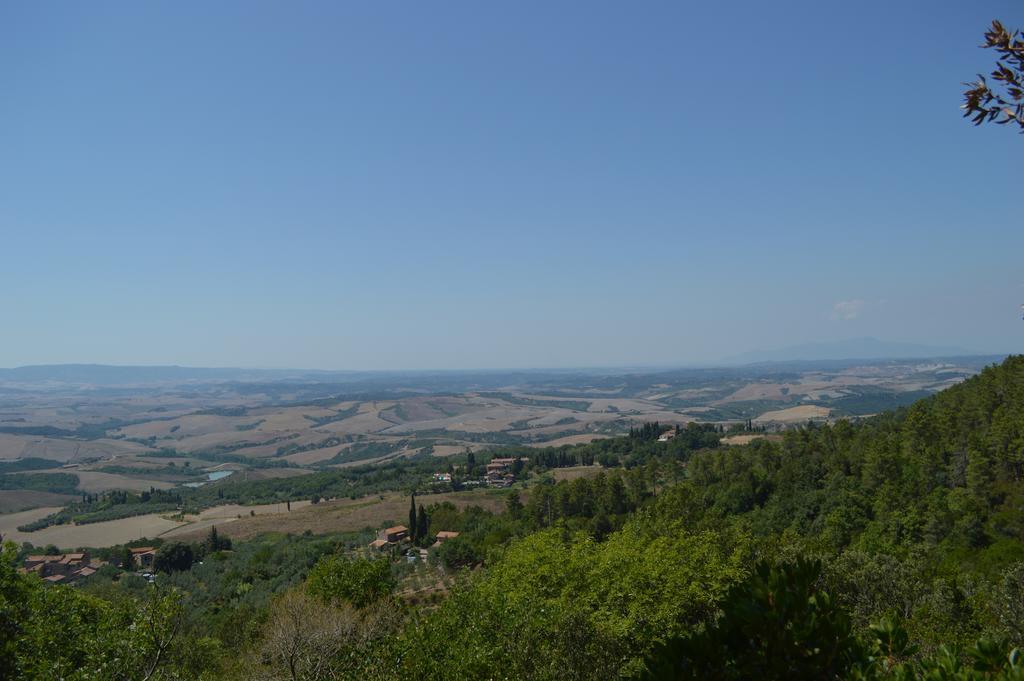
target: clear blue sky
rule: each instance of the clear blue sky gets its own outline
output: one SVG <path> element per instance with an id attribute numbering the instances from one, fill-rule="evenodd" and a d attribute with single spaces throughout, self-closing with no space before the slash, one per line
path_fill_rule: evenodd
<path id="1" fill-rule="evenodd" d="M 995 351 L 1024 351 L 1024 217 L 1021 212 L 1023 137 L 1001 127 L 975 128 L 959 117 L 961 82 L 991 68 L 993 54 L 977 47 L 991 18 L 1024 27 L 1020 2 L 589 2 L 246 2 L 3 3 L 0 13 L 0 365 L 77 362 L 339 368 L 449 368 L 688 364 L 758 348 L 860 336 Z"/>

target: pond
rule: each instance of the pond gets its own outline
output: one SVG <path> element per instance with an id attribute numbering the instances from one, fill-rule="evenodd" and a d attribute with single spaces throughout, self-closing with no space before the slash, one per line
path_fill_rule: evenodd
<path id="1" fill-rule="evenodd" d="M 219 480 L 231 475 L 234 471 L 228 470 L 224 470 L 207 473 L 207 481 L 186 483 L 182 486 L 193 488 L 201 487 L 209 482 Z"/>

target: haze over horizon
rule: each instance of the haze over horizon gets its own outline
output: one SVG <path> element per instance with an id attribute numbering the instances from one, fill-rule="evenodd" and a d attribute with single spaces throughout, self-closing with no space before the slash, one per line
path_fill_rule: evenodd
<path id="1" fill-rule="evenodd" d="M 0 235 L 5 257 L 0 272 L 0 367 L 71 363 L 343 369 L 460 369 L 709 364 L 748 351 L 864 337 L 997 354 L 1022 350 L 1024 229 L 1010 228 L 1019 210 L 1019 138 L 998 126 L 973 127 L 960 118 L 961 82 L 991 69 L 992 56 L 976 46 L 991 18 L 1024 25 L 1019 3 L 886 4 L 877 0 L 848 7 L 799 2 L 787 13 L 751 1 L 722 7 L 655 3 L 642 10 L 613 3 L 413 6 L 290 6 L 261 2 L 204 7 L 201 20 L 172 3 L 0 7 L 0 149 Z"/>
<path id="2" fill-rule="evenodd" d="M 776 363 L 786 364 L 843 361 L 860 361 L 871 362 L 879 360 L 935 359 L 965 357 L 1001 357 L 1011 353 L 985 352 L 959 347 L 884 342 L 874 338 L 864 337 L 821 343 L 810 343 L 771 349 L 757 349 L 705 362 L 662 364 L 645 363 L 614 365 L 584 365 L 503 367 L 498 366 L 463 369 L 427 368 L 409 369 L 401 367 L 329 368 L 310 366 L 271 367 L 251 366 L 192 366 L 170 363 L 149 365 L 109 364 L 81 362 L 0 367 L 0 381 L 11 378 L 24 371 L 53 369 L 57 371 L 80 368 L 101 370 L 110 369 L 121 372 L 125 370 L 169 369 L 191 371 L 253 372 L 256 377 L 262 372 L 325 374 L 357 374 L 390 373 L 397 374 L 463 372 L 467 373 L 546 372 L 657 372 L 678 370 L 724 368 Z M 39 376 L 47 376 L 44 370 Z"/>

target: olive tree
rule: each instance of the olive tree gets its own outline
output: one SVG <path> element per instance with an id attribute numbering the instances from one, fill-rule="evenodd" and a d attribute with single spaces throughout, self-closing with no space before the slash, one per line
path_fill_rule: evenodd
<path id="1" fill-rule="evenodd" d="M 995 50 L 999 55 L 995 68 L 989 76 L 999 84 L 994 91 L 984 76 L 979 73 L 977 82 L 965 83 L 969 88 L 964 93 L 964 117 L 970 117 L 976 126 L 989 121 L 1002 125 L 1014 123 L 1024 134 L 1024 42 L 1019 31 L 1009 32 L 998 20 L 994 20 L 991 27 L 985 34 L 985 43 L 982 47 Z"/>

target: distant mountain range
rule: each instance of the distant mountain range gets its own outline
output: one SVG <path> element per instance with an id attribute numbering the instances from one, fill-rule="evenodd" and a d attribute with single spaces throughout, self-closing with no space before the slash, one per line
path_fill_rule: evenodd
<path id="1" fill-rule="evenodd" d="M 755 350 L 723 359 L 722 365 L 737 365 L 776 362 L 839 360 L 864 360 L 929 358 L 972 356 L 985 354 L 958 347 L 948 346 L 935 346 L 909 343 L 887 342 L 872 337 L 864 337 L 844 340 L 796 345 L 774 350 Z"/>
<path id="2" fill-rule="evenodd" d="M 204 368 L 173 366 L 128 366 L 89 364 L 61 364 L 57 365 L 36 365 L 13 368 L 0 368 L 0 381 L 23 383 L 42 383 L 49 382 L 75 384 L 110 385 L 153 383 L 167 383 L 268 380 L 314 380 L 325 377 L 338 378 L 357 375 L 357 372 L 324 372 L 304 370 L 250 369 L 228 368 Z"/>
<path id="3" fill-rule="evenodd" d="M 513 385 L 542 383 L 563 380 L 573 381 L 575 377 L 625 375 L 634 371 L 625 369 L 465 370 L 336 370 L 213 368 L 174 366 L 137 366 L 86 364 L 58 364 L 0 368 L 0 385 L 12 391 L 23 387 L 53 389 L 65 387 L 114 388 L 193 386 L 223 384 L 243 384 L 308 386 L 319 385 L 322 391 L 343 391 L 416 390 L 428 392 L 461 392 L 467 390 L 492 390 Z"/>
<path id="4" fill-rule="evenodd" d="M 301 384 L 324 383 L 382 388 L 398 386 L 450 390 L 485 389 L 522 383 L 560 382 L 577 377 L 647 375 L 684 370 L 670 367 L 512 370 L 388 371 L 216 368 L 169 366 L 129 366 L 90 364 L 57 364 L 0 368 L 0 384 L 105 386 L 178 385 L 198 383 L 269 383 L 284 382 Z M 867 337 L 838 341 L 797 345 L 770 351 L 758 350 L 729 357 L 715 363 L 703 364 L 704 370 L 716 368 L 732 368 L 755 364 L 832 362 L 844 360 L 871 360 L 976 357 L 983 355 L 964 348 L 888 342 Z"/>

